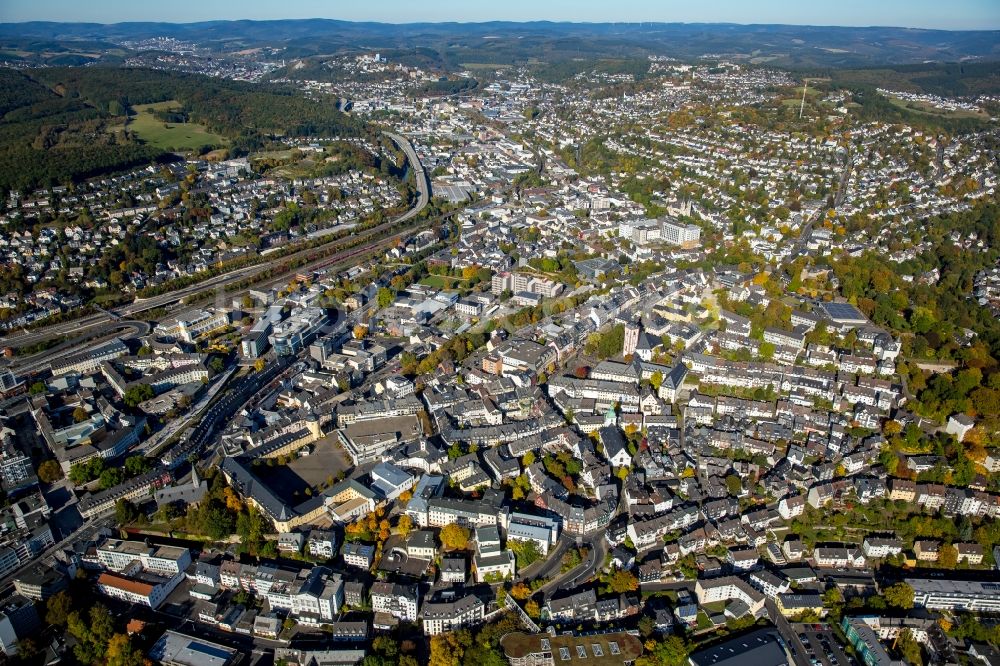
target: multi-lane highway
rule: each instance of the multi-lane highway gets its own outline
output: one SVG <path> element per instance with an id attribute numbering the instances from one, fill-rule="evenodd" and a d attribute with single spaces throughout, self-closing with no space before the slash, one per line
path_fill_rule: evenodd
<path id="1" fill-rule="evenodd" d="M 73 354 L 95 344 L 108 341 L 115 337 L 125 340 L 141 337 L 148 334 L 151 327 L 147 322 L 127 320 L 109 322 L 105 319 L 91 326 L 81 327 L 85 332 L 79 335 L 75 335 L 42 352 L 25 357 L 11 359 L 5 367 L 22 374 L 37 371 L 48 365 L 52 359 Z M 78 325 L 73 332 L 77 333 L 82 329 Z"/>
<path id="2" fill-rule="evenodd" d="M 414 149 L 411 142 L 405 137 L 391 132 L 384 133 L 404 151 L 413 171 L 415 181 L 419 194 L 418 205 L 399 218 L 397 222 L 405 221 L 417 215 L 429 202 L 431 193 L 429 177 Z"/>
<path id="3" fill-rule="evenodd" d="M 224 289 L 228 286 L 264 273 L 273 266 L 315 254 L 320 248 L 310 247 L 263 263 L 237 269 L 161 295 L 138 300 L 108 312 L 96 313 L 71 321 L 44 327 L 37 330 L 11 334 L 0 338 L 0 345 L 14 347 L 31 345 L 59 336 L 74 334 L 75 339 L 79 342 L 79 334 L 85 331 L 92 337 L 91 329 L 108 325 L 112 319 L 133 317 L 146 311 L 174 304 L 189 296 L 213 289 Z M 429 178 L 411 143 L 406 137 L 386 131 L 387 136 L 403 150 L 411 166 L 419 196 L 415 205 L 406 212 L 382 224 L 352 236 L 352 240 L 365 239 L 359 245 L 295 268 L 290 274 L 328 267 L 393 245 L 401 238 L 415 232 L 416 226 L 385 236 L 391 229 L 416 217 L 429 204 L 431 193 Z M 275 282 L 286 276 L 273 276 Z"/>

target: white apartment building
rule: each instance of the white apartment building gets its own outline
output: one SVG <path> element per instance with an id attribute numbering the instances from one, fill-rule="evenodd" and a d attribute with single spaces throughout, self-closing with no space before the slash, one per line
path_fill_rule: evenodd
<path id="1" fill-rule="evenodd" d="M 862 544 L 862 551 L 867 558 L 883 558 L 900 554 L 903 549 L 903 544 L 901 540 L 893 538 L 866 537 Z"/>
<path id="2" fill-rule="evenodd" d="M 141 578 L 108 572 L 100 574 L 97 583 L 97 588 L 102 594 L 134 604 L 147 606 L 152 609 L 158 608 L 183 578 L 183 574 L 178 574 L 168 578 L 163 578 L 151 576 Z"/>
<path id="3" fill-rule="evenodd" d="M 282 609 L 301 619 L 316 621 L 332 621 L 338 616 L 344 599 L 343 584 L 340 575 L 332 575 L 325 567 L 316 567 L 303 579 L 287 583 L 283 582 L 272 585 L 266 595 L 271 609 Z"/>
<path id="4" fill-rule="evenodd" d="M 455 630 L 480 623 L 484 619 L 485 606 L 482 600 L 473 595 L 468 595 L 458 599 L 439 602 L 425 602 L 421 614 L 424 633 L 431 636 Z"/>
<path id="5" fill-rule="evenodd" d="M 694 225 L 681 223 L 668 220 L 664 220 L 662 226 L 661 234 L 663 240 L 670 244 L 688 247 L 695 245 L 700 241 L 701 229 Z"/>
<path id="6" fill-rule="evenodd" d="M 373 564 L 375 547 L 369 544 L 353 543 L 346 543 L 342 549 L 343 558 L 346 564 L 363 569 L 368 569 Z"/>
<path id="7" fill-rule="evenodd" d="M 373 611 L 391 614 L 402 621 L 416 622 L 418 614 L 419 591 L 416 585 L 408 586 L 386 582 L 376 582 L 371 585 L 371 599 Z"/>
<path id="8" fill-rule="evenodd" d="M 144 542 L 109 539 L 97 548 L 98 562 L 104 567 L 116 572 L 121 572 L 128 568 L 135 562 L 139 562 L 143 569 L 163 576 L 173 576 L 186 570 L 192 562 L 189 549 L 166 546 L 157 547 L 147 546 Z"/>
<path id="9" fill-rule="evenodd" d="M 756 615 L 764 608 L 765 598 L 763 594 L 741 578 L 733 576 L 728 576 L 714 579 L 698 580 L 696 584 L 696 595 L 700 605 L 723 601 L 738 600 L 744 602 L 749 608 L 752 614 Z"/>
<path id="10" fill-rule="evenodd" d="M 939 579 L 919 579 L 911 578 L 904 581 L 914 589 L 914 606 L 936 610 L 958 610 L 974 612 L 1000 612 L 1000 584 L 992 582 Z"/>

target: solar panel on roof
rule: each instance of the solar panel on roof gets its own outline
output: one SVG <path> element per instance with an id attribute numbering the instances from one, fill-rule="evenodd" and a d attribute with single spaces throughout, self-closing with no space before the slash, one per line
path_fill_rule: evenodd
<path id="1" fill-rule="evenodd" d="M 832 319 L 849 320 L 865 319 L 865 316 L 854 306 L 848 303 L 825 303 L 821 306 Z"/>
<path id="2" fill-rule="evenodd" d="M 227 651 L 221 648 L 201 643 L 192 642 L 188 644 L 188 649 L 216 658 L 225 660 L 230 657 L 230 652 Z"/>

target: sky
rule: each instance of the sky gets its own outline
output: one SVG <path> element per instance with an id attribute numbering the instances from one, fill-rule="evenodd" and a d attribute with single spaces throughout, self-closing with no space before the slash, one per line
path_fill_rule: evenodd
<path id="1" fill-rule="evenodd" d="M 221 19 L 268 19 L 317 18 L 398 23 L 454 21 L 469 22 L 496 20 L 526 21 L 533 20 L 604 22 L 714 22 L 857 26 L 888 26 L 948 29 L 1000 29 L 1000 0 L 589 0 L 505 0 L 501 2 L 478 0 L 371 0 L 362 3 L 355 0 L 0 0 L 0 22 L 16 22 L 33 20 L 110 23 L 128 21 L 162 21 L 179 23 Z"/>

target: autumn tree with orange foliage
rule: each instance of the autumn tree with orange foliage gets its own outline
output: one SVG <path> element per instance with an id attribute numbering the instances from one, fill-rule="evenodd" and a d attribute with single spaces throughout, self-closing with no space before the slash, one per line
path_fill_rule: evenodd
<path id="1" fill-rule="evenodd" d="M 241 512 L 244 506 L 243 502 L 231 487 L 227 487 L 223 490 L 223 495 L 225 502 L 227 508 L 234 512 Z"/>
<path id="2" fill-rule="evenodd" d="M 532 590 L 523 582 L 519 582 L 510 589 L 510 594 L 515 600 L 522 601 L 528 598 L 532 595 Z"/>
<path id="3" fill-rule="evenodd" d="M 412 530 L 413 524 L 412 518 L 407 514 L 402 514 L 398 520 L 397 525 L 397 529 L 402 536 L 407 536 L 410 532 Z"/>

